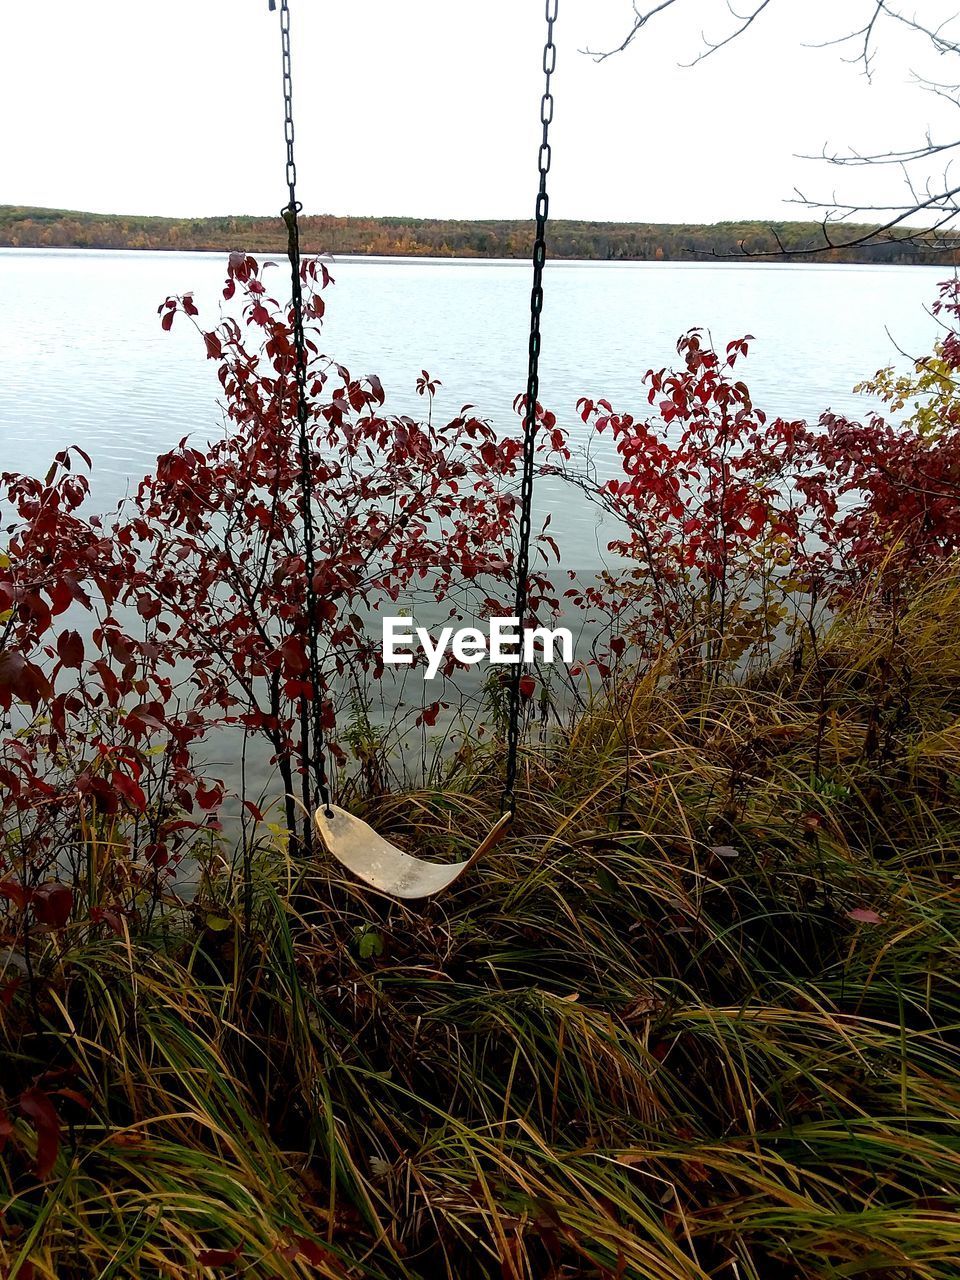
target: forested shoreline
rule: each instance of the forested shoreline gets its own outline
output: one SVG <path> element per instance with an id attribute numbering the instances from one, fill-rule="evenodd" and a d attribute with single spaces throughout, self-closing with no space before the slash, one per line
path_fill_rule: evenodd
<path id="1" fill-rule="evenodd" d="M 703 261 L 755 255 L 776 259 L 783 253 L 803 260 L 818 250 L 813 260 L 831 263 L 956 264 L 960 238 L 945 234 L 883 237 L 848 248 L 826 248 L 822 225 L 815 222 L 722 222 L 710 225 L 599 222 L 559 220 L 551 224 L 550 253 L 554 258 L 611 261 Z M 0 207 L 0 247 L 111 249 L 123 250 L 283 252 L 286 231 L 279 217 L 228 216 L 209 218 L 140 217 L 5 205 Z M 469 220 L 465 221 L 395 217 L 342 217 L 319 215 L 302 219 L 303 247 L 312 253 L 434 257 L 527 258 L 533 247 L 530 221 Z M 868 225 L 846 225 L 831 229 L 832 241 L 864 240 L 872 230 Z"/>

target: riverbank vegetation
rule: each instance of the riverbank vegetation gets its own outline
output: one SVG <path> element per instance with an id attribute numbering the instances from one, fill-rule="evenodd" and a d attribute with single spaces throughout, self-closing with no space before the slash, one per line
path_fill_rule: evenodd
<path id="1" fill-rule="evenodd" d="M 960 842 L 960 461 L 958 289 L 945 284 L 935 306 L 945 328 L 935 350 L 908 372 L 881 371 L 868 386 L 892 414 L 806 423 L 767 418 L 743 379 L 752 338 L 715 349 L 696 331 L 681 338 L 676 369 L 649 372 L 646 403 L 627 409 L 587 398 L 577 408 L 594 444 L 582 453 L 550 409 L 539 407 L 540 469 L 562 477 L 620 521 L 620 571 L 557 590 L 549 525 L 531 603 L 541 619 L 561 608 L 596 620 L 594 648 L 563 676 L 531 672 L 516 819 L 506 840 L 446 897 L 407 907 L 362 889 L 317 848 L 300 807 L 305 712 L 319 704 L 342 799 L 398 842 L 440 860 L 470 845 L 498 815 L 504 691 L 494 677 L 470 718 L 454 703 L 455 663 L 434 702 L 382 714 L 383 668 L 362 616 L 419 590 L 465 614 L 494 608 L 511 578 L 518 435 L 498 435 L 468 407 L 443 424 L 440 382 L 423 372 L 424 423 L 387 415 L 385 388 L 320 356 L 328 271 L 313 261 L 303 271 L 314 340 L 310 424 L 319 550 L 309 588 L 299 547 L 296 388 L 288 309 L 270 297 L 271 273 L 240 252 L 230 258 L 223 320 L 208 328 L 189 294 L 161 304 L 162 325 L 192 324 L 218 378 L 231 432 L 171 449 L 118 513 L 89 516 L 83 453 L 62 453 L 45 477 L 3 475 L 5 547 L 0 563 L 0 1259 L 8 1280 L 241 1276 L 671 1280 L 874 1277 L 951 1280 L 960 1251 L 960 952 L 957 883 Z M 211 734 L 264 739 L 280 775 L 271 792 L 231 796 L 203 755 Z M 396 743 L 420 741 L 421 777 L 396 787 Z M 309 682 L 310 629 L 325 639 L 324 685 Z"/>
<path id="2" fill-rule="evenodd" d="M 608 261 L 707 261 L 756 253 L 776 258 L 782 254 L 808 255 L 816 251 L 815 261 L 953 265 L 960 245 L 952 233 L 900 229 L 849 248 L 829 248 L 821 223 L 741 221 L 707 225 L 580 222 L 560 219 L 551 222 L 551 258 Z M 20 206 L 0 206 L 0 247 L 156 250 L 284 253 L 286 230 L 276 217 L 171 218 L 97 214 Z M 529 221 L 419 219 L 398 217 L 342 217 L 315 215 L 301 218 L 304 248 L 312 253 L 435 257 L 530 258 L 533 235 Z M 843 240 L 867 239 L 871 227 L 844 223 Z"/>

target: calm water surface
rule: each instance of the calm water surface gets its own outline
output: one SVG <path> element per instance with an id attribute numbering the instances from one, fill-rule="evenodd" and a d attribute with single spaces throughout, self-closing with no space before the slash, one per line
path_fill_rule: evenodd
<path id="1" fill-rule="evenodd" d="M 852 385 L 898 357 L 895 344 L 912 353 L 929 347 L 937 326 L 924 309 L 947 268 L 761 264 L 623 264 L 551 263 L 547 271 L 541 399 L 580 440 L 586 437 L 575 408 L 579 396 L 605 397 L 623 411 L 644 412 L 643 373 L 675 360 L 675 338 L 694 324 L 709 328 L 718 344 L 750 332 L 756 339 L 744 369 L 758 406 L 773 414 L 814 417 L 827 408 L 862 414 L 867 406 Z M 94 458 L 93 488 L 97 507 L 110 507 L 151 465 L 156 456 L 186 435 L 211 436 L 221 429 L 215 372 L 193 330 L 183 323 L 163 334 L 156 309 L 168 294 L 192 291 L 212 327 L 226 266 L 223 255 L 0 249 L 0 468 L 44 472 L 56 450 L 74 442 L 84 446 Z M 423 367 L 443 382 L 435 411 L 453 417 L 466 402 L 502 427 L 512 422 L 512 401 L 524 387 L 530 275 L 526 263 L 342 258 L 334 266 L 322 346 L 355 374 L 377 372 L 388 392 L 388 411 L 422 412 L 414 381 Z M 574 495 L 547 480 L 537 495 L 541 511 L 551 510 L 567 563 L 582 569 L 600 563 L 603 539 L 595 514 Z"/>

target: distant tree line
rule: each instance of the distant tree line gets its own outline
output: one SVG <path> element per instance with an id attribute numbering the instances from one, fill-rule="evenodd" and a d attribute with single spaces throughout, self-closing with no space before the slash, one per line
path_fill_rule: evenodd
<path id="1" fill-rule="evenodd" d="M 957 264 L 960 235 L 914 233 L 909 238 L 888 239 L 847 248 L 824 249 L 823 225 L 813 222 L 722 222 L 711 225 L 627 223 L 557 220 L 550 225 L 550 255 L 558 258 L 615 261 L 701 261 L 753 255 L 769 257 L 818 254 L 825 261 L 912 264 Z M 16 206 L 0 206 L 0 247 L 148 250 L 284 252 L 286 230 L 278 217 L 169 218 L 109 215 Z M 465 221 L 395 217 L 338 217 L 323 215 L 303 218 L 303 241 L 306 251 L 339 254 L 448 257 L 525 258 L 532 252 L 532 228 L 528 221 L 471 220 Z M 845 224 L 847 233 L 867 232 L 870 228 Z"/>

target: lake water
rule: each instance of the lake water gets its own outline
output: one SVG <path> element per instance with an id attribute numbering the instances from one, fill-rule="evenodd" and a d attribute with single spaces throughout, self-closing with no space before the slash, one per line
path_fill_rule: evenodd
<path id="1" fill-rule="evenodd" d="M 868 406 L 851 387 L 887 362 L 903 362 L 895 347 L 917 354 L 929 348 L 937 327 L 925 310 L 946 267 L 879 267 L 812 264 L 618 264 L 565 262 L 548 265 L 546 282 L 541 399 L 580 441 L 587 436 L 574 407 L 579 396 L 605 397 L 620 409 L 640 414 L 646 406 L 643 373 L 674 361 L 676 337 L 694 324 L 709 328 L 718 344 L 750 332 L 757 338 L 744 369 L 757 405 L 772 414 L 814 417 L 827 408 L 862 414 Z M 219 431 L 218 383 L 193 330 L 184 324 L 162 333 L 156 309 L 167 295 L 191 290 L 212 328 L 225 271 L 222 255 L 0 249 L 0 468 L 44 473 L 57 449 L 80 443 L 94 459 L 93 488 L 97 507 L 111 507 L 150 466 L 157 455 L 191 432 L 201 437 Z M 323 348 L 357 374 L 377 372 L 388 393 L 387 410 L 415 414 L 425 407 L 414 391 L 422 367 L 443 381 L 435 412 L 453 417 L 466 402 L 500 426 L 512 421 L 512 402 L 525 385 L 530 272 L 525 262 L 342 258 L 332 266 L 336 284 L 328 293 Z M 552 480 L 538 488 L 539 512 L 551 511 L 567 565 L 588 569 L 601 562 L 604 537 L 592 508 Z"/>

